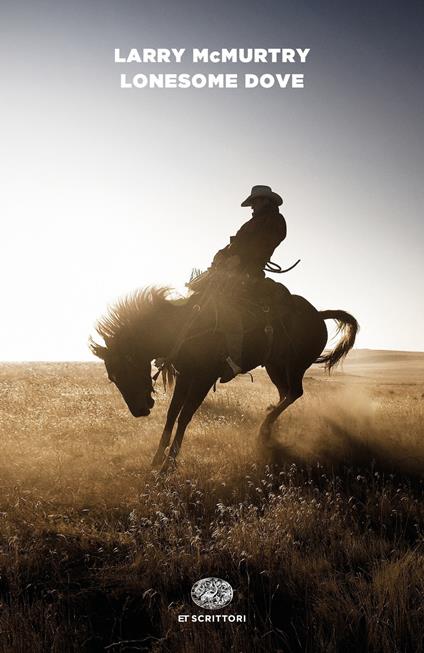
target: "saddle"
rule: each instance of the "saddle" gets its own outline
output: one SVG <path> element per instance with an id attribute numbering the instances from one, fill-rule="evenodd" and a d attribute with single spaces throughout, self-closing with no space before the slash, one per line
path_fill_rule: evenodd
<path id="1" fill-rule="evenodd" d="M 268 277 L 262 276 L 253 276 L 247 273 L 210 268 L 192 279 L 185 285 L 197 295 L 214 296 L 219 306 L 231 306 L 231 310 L 239 310 L 243 320 L 244 327 L 248 329 L 254 327 L 259 321 L 266 326 L 271 326 L 271 321 L 288 322 L 293 309 L 292 295 L 286 286 Z"/>

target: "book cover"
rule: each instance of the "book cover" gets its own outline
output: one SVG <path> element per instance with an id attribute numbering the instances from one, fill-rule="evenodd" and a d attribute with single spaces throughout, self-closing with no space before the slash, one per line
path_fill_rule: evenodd
<path id="1" fill-rule="evenodd" d="M 5 653 L 130 652 L 410 652 L 421 651 L 424 583 L 422 481 L 423 466 L 424 328 L 422 297 L 423 257 L 423 2 L 302 0 L 223 2 L 152 0 L 3 1 L 1 5 L 1 126 L 2 316 L 0 323 L 1 462 L 0 467 L 0 651 Z"/>

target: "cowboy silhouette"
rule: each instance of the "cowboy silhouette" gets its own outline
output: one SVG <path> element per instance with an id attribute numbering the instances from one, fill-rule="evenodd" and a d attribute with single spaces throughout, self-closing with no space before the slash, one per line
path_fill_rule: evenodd
<path id="1" fill-rule="evenodd" d="M 212 261 L 211 271 L 221 270 L 227 273 L 243 274 L 253 282 L 262 285 L 262 290 L 272 288 L 273 295 L 287 296 L 288 292 L 285 287 L 265 277 L 264 268 L 266 264 L 270 260 L 275 249 L 286 237 L 287 230 L 285 218 L 280 213 L 278 208 L 283 202 L 282 198 L 268 186 L 262 185 L 252 186 L 251 194 L 241 203 L 242 207 L 252 206 L 252 216 L 230 239 L 230 243 L 225 247 L 217 252 Z M 240 312 L 231 302 L 227 302 L 224 310 L 220 310 L 220 329 L 224 331 L 228 355 L 226 359 L 226 367 L 220 379 L 222 383 L 229 381 L 242 371 L 243 322 Z"/>

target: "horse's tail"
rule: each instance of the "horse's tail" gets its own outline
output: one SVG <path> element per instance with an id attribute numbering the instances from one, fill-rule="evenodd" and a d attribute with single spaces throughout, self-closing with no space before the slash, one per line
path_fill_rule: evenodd
<path id="1" fill-rule="evenodd" d="M 342 332 L 342 337 L 333 350 L 320 356 L 314 363 L 324 363 L 327 370 L 329 371 L 343 359 L 354 345 L 356 336 L 359 329 L 359 325 L 356 319 L 350 314 L 342 310 L 327 310 L 318 312 L 323 320 L 330 319 L 334 319 L 337 323 L 337 333 Z"/>

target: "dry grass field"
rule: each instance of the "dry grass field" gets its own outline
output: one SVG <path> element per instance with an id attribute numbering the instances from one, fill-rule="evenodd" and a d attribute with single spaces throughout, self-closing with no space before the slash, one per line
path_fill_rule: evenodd
<path id="1" fill-rule="evenodd" d="M 158 383 L 155 407 L 150 418 L 133 419 L 114 386 L 108 384 L 103 364 L 1 364 L 0 369 L 1 425 L 0 492 L 0 653 L 165 651 L 170 653 L 251 652 L 418 652 L 424 650 L 424 512 L 421 475 L 424 468 L 424 354 L 354 350 L 342 370 L 329 377 L 314 367 L 305 380 L 305 394 L 280 420 L 274 449 L 259 453 L 255 441 L 258 425 L 267 405 L 276 400 L 276 391 L 261 369 L 253 373 L 254 383 L 246 376 L 210 394 L 188 429 L 177 470 L 163 479 L 148 468 L 159 437 L 169 399 Z M 177 615 L 204 613 L 190 601 L 190 588 L 197 579 L 214 575 L 227 579 L 234 588 L 234 601 L 221 613 L 246 615 L 246 623 L 179 623 Z"/>

